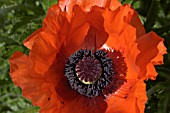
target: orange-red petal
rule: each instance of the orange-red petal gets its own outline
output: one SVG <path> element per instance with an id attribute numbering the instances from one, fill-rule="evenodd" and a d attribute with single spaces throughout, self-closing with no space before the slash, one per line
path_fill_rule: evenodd
<path id="1" fill-rule="evenodd" d="M 43 21 L 43 26 L 41 27 L 46 28 L 50 30 L 52 34 L 56 35 L 61 34 L 62 37 L 59 37 L 60 40 L 64 40 L 66 38 L 64 37 L 62 35 L 66 34 L 67 33 L 69 29 L 69 25 L 68 21 L 66 17 L 66 13 L 61 11 L 61 10 L 58 4 L 55 4 L 49 8 L 46 16 Z"/>
<path id="2" fill-rule="evenodd" d="M 43 76 L 46 71 L 47 71 L 49 67 L 53 62 L 55 59 L 56 53 L 59 51 L 60 45 L 59 41 L 56 35 L 52 34 L 50 30 L 48 29 L 43 29 L 43 31 L 41 31 L 38 35 L 38 36 L 35 41 L 33 47 L 32 45 L 32 50 L 30 51 L 30 55 L 29 57 L 31 61 L 32 68 L 36 74 L 39 74 Z"/>
<path id="3" fill-rule="evenodd" d="M 110 9 L 113 11 L 117 9 L 119 7 L 123 5 L 117 0 L 106 0 L 106 4 L 108 4 L 110 5 L 109 8 Z M 106 6 L 107 6 L 108 5 L 106 5 Z"/>
<path id="4" fill-rule="evenodd" d="M 88 113 L 86 112 L 91 113 L 105 113 L 107 106 L 106 102 L 105 102 L 103 97 L 89 98 L 85 98 L 84 96 L 77 94 L 76 98 L 75 98 L 71 101 L 66 102 L 60 106 L 60 108 L 58 112 L 61 113 Z"/>
<path id="5" fill-rule="evenodd" d="M 74 5 L 79 5 L 84 11 L 89 12 L 91 9 L 91 7 L 96 6 L 102 7 L 106 8 L 106 7 L 112 10 L 112 11 L 115 10 L 120 6 L 121 6 L 121 3 L 117 0 L 59 0 L 59 4 L 62 11 L 66 11 L 67 13 L 67 17 L 69 21 L 71 17 L 74 13 L 72 12 Z"/>
<path id="6" fill-rule="evenodd" d="M 103 14 L 105 22 L 104 24 L 106 31 L 109 35 L 107 42 L 106 40 L 106 45 L 111 48 L 118 50 L 121 52 L 122 52 L 123 57 L 125 57 L 125 61 L 127 65 L 128 69 L 127 70 L 127 79 L 137 79 L 138 75 L 138 69 L 136 65 L 135 64 L 137 54 L 138 56 L 139 51 L 137 47 L 136 40 L 136 29 L 132 26 L 129 24 L 131 19 L 134 12 L 130 7 L 128 4 L 117 9 L 116 11 L 112 11 L 106 10 L 104 14 Z"/>
<path id="7" fill-rule="evenodd" d="M 141 21 L 139 17 L 137 12 L 135 10 L 132 16 L 132 18 L 130 22 L 131 25 L 136 28 L 136 34 L 137 38 L 141 37 L 142 35 L 146 34 L 146 32 L 144 26 L 143 26 Z"/>
<path id="8" fill-rule="evenodd" d="M 25 46 L 30 49 L 30 54 L 27 56 L 19 52 L 14 53 L 10 60 L 11 67 L 10 68 L 10 74 L 13 81 L 16 85 L 21 87 L 24 96 L 32 100 L 34 105 L 40 106 L 40 113 L 53 113 L 57 112 L 64 113 L 87 113 L 85 112 L 94 113 L 144 113 L 146 99 L 147 101 L 145 84 L 143 80 L 148 78 L 155 79 L 157 74 L 153 65 L 162 64 L 163 62 L 163 57 L 162 55 L 166 53 L 166 49 L 163 43 L 163 39 L 158 36 L 153 32 L 146 34 L 138 15 L 129 5 L 122 6 L 118 0 L 71 0 L 60 0 L 58 4 L 51 6 L 43 22 L 43 27 L 32 34 L 24 43 Z M 103 96 L 101 96 L 90 98 L 85 97 L 73 90 L 69 85 L 67 79 L 64 75 L 64 67 L 68 57 L 76 51 L 80 49 L 99 49 L 103 44 L 109 48 L 120 51 L 125 60 L 127 67 L 126 78 L 122 79 L 127 82 L 122 85 L 115 93 L 108 96 L 106 100 Z"/>
<path id="9" fill-rule="evenodd" d="M 91 12 L 88 13 L 87 22 L 88 23 L 90 24 L 90 27 L 86 36 L 85 37 L 83 45 L 83 49 L 93 49 L 95 50 L 100 48 L 106 41 L 108 37 L 108 33 L 105 30 L 104 25 L 103 27 L 104 21 L 104 19 L 102 15 L 103 9 L 98 7 L 94 7 L 96 6 L 92 7 Z"/>
<path id="10" fill-rule="evenodd" d="M 86 21 L 87 21 L 87 14 L 84 12 L 82 10 L 79 6 L 75 5 L 77 6 L 74 6 L 74 11 L 73 9 L 74 14 L 71 20 L 71 24 L 67 35 L 67 40 L 65 40 L 65 44 L 64 45 L 67 52 L 67 55 L 66 56 L 68 57 L 76 51 L 80 49 L 81 49 L 82 46 L 84 41 L 85 36 L 86 36 L 89 29 L 89 25 L 90 26 Z"/>
<path id="11" fill-rule="evenodd" d="M 149 78 L 155 79 L 156 75 L 157 75 L 153 64 L 158 64 L 163 63 L 163 59 L 162 58 L 163 54 L 167 53 L 166 52 L 166 49 L 164 45 L 163 44 L 163 39 L 157 35 L 157 34 L 153 32 L 149 32 L 148 34 L 144 35 L 141 37 L 137 39 L 138 47 L 139 51 L 140 49 L 140 54 L 137 56 L 136 63 L 139 67 L 140 69 L 139 78 L 144 77 L 147 79 L 148 78 Z M 152 77 L 153 75 L 153 78 Z"/>
<path id="12" fill-rule="evenodd" d="M 141 79 L 142 80 L 138 80 L 132 88 L 129 93 L 127 98 L 121 98 L 114 95 L 114 94 L 109 96 L 106 101 L 107 101 L 108 107 L 106 113 L 144 113 L 145 104 L 147 100 L 146 91 L 146 86 L 143 80 Z"/>
<path id="13" fill-rule="evenodd" d="M 61 12 L 61 11 L 58 5 L 56 4 L 49 8 L 47 15 L 43 22 L 43 27 L 39 30 L 33 34 L 26 40 L 24 44 L 33 50 L 30 51 L 30 56 L 32 68 L 34 71 L 33 73 L 39 74 L 43 76 L 46 71 L 47 71 L 49 67 L 53 62 L 55 60 L 55 56 L 59 50 L 61 45 L 63 44 L 67 35 L 69 28 L 69 24 L 67 18 L 65 17 L 65 13 Z"/>
<path id="14" fill-rule="evenodd" d="M 39 106 L 43 106 L 48 100 L 48 96 L 49 98 L 51 94 L 51 90 L 50 92 L 48 84 L 46 84 L 45 79 L 41 78 L 36 78 L 31 75 L 30 72 L 31 71 L 30 66 L 31 63 L 29 57 L 20 52 L 15 52 L 9 61 L 11 65 L 10 70 L 10 74 L 12 79 L 15 84 L 16 85 L 21 87 L 23 96 L 30 99 L 34 105 Z"/>
<path id="15" fill-rule="evenodd" d="M 59 0 L 60 8 L 61 6 L 62 11 L 66 11 L 65 10 L 70 13 L 72 12 L 72 10 L 73 6 L 77 4 L 78 5 L 82 7 L 85 11 L 90 11 L 92 6 L 107 7 L 109 7 L 113 10 L 120 6 L 122 4 L 117 0 Z"/>
<path id="16" fill-rule="evenodd" d="M 151 61 L 154 65 L 159 65 L 163 64 L 163 55 L 167 53 L 166 49 L 167 51 L 167 49 L 164 45 L 163 41 L 161 41 L 157 46 L 157 47 L 159 51 L 159 52 L 155 58 Z"/>
<path id="17" fill-rule="evenodd" d="M 37 30 L 33 33 L 24 41 L 24 45 L 29 49 L 32 49 L 32 47 L 36 38 L 38 37 L 38 34 L 43 30 L 41 28 Z"/>

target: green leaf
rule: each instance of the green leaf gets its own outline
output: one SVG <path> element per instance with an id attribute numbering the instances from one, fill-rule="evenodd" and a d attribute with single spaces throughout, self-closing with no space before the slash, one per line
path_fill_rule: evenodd
<path id="1" fill-rule="evenodd" d="M 20 44 L 14 40 L 7 37 L 1 36 L 0 37 L 0 43 L 3 43 L 4 41 L 5 44 L 9 45 Z"/>
<path id="2" fill-rule="evenodd" d="M 9 70 L 9 66 L 6 60 L 5 60 L 0 57 L 0 85 L 1 87 L 3 83 L 3 79 L 4 80 L 8 78 L 6 76 Z M 5 81 L 6 83 L 8 82 L 6 81 Z M 2 81 L 1 82 L 1 80 L 2 80 Z"/>
<path id="3" fill-rule="evenodd" d="M 41 3 L 43 8 L 46 13 L 48 9 L 48 8 L 52 6 L 52 5 L 57 3 L 59 1 L 57 0 L 42 0 L 42 2 Z"/>
<path id="4" fill-rule="evenodd" d="M 3 4 L 7 5 L 10 5 L 16 3 L 21 2 L 21 0 L 0 0 L 0 6 L 5 5 Z"/>
<path id="5" fill-rule="evenodd" d="M 0 28 L 2 28 L 4 24 L 5 20 L 5 19 L 2 15 L 1 13 L 0 15 Z"/>
<path id="6" fill-rule="evenodd" d="M 158 28 L 152 29 L 159 35 L 160 35 L 166 32 L 170 31 L 170 24 L 167 25 L 160 28 Z"/>
<path id="7" fill-rule="evenodd" d="M 13 113 L 38 113 L 39 109 L 39 107 L 31 106 L 29 107 L 28 107 L 24 109 L 19 110 Z"/>
<path id="8" fill-rule="evenodd" d="M 165 90 L 163 94 L 160 95 L 162 95 L 160 101 L 158 105 L 159 109 L 158 108 L 158 113 L 168 113 L 170 110 L 169 105 L 170 107 L 170 92 L 169 92 Z"/>
<path id="9" fill-rule="evenodd" d="M 133 1 L 131 0 L 126 0 L 121 3 L 125 4 L 132 4 Z"/>
<path id="10" fill-rule="evenodd" d="M 170 79 L 170 69 L 166 68 L 158 68 L 157 70 L 159 75 L 165 78 Z"/>
<path id="11" fill-rule="evenodd" d="M 22 45 L 9 45 L 11 46 L 6 46 L 5 48 L 6 52 L 7 53 L 3 55 L 2 58 L 7 60 L 8 59 L 11 57 L 14 52 L 19 51 L 23 52 L 27 49 Z"/>
<path id="12" fill-rule="evenodd" d="M 11 5 L 9 6 L 8 6 L 4 8 L 0 9 L 0 14 L 3 15 L 4 15 L 12 10 L 17 9 L 19 7 L 16 5 Z"/>
<path id="13" fill-rule="evenodd" d="M 147 14 L 146 21 L 144 24 L 146 31 L 149 32 L 154 24 L 156 19 L 158 15 L 157 12 L 158 14 L 158 2 L 156 0 L 152 0 L 151 5 Z"/>
<path id="14" fill-rule="evenodd" d="M 11 30 L 11 34 L 12 34 L 20 28 L 27 25 L 29 23 L 30 23 L 35 19 L 39 18 L 41 16 L 28 16 L 26 17 L 22 17 L 21 21 L 16 23 L 16 24 L 13 25 L 13 29 Z"/>
<path id="15" fill-rule="evenodd" d="M 147 91 L 147 95 L 149 99 L 153 93 L 154 94 L 158 88 L 159 88 L 160 84 L 157 84 L 151 88 Z"/>

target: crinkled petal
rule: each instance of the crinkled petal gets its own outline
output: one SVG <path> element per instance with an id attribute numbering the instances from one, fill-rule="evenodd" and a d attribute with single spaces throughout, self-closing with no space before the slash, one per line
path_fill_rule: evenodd
<path id="1" fill-rule="evenodd" d="M 33 47 L 32 45 L 32 50 L 30 52 L 30 56 L 29 56 L 32 63 L 31 62 L 32 68 L 36 74 L 39 74 L 43 76 L 46 71 L 47 71 L 49 67 L 53 62 L 55 59 L 56 54 L 59 50 L 60 46 L 59 40 L 58 40 L 57 36 L 56 36 L 49 31 L 49 29 L 43 29 L 43 31 L 38 34 L 38 36 L 35 41 Z"/>
<path id="2" fill-rule="evenodd" d="M 129 24 L 132 18 L 133 13 L 134 15 L 134 10 L 130 8 L 130 5 L 125 5 L 123 6 L 122 6 L 118 8 L 114 11 L 111 11 L 107 9 L 106 8 L 104 14 L 103 12 L 104 21 L 105 19 L 104 26 L 105 28 L 108 33 L 117 33 L 117 35 L 122 32 L 123 28 L 126 22 L 127 23 Z"/>
<path id="3" fill-rule="evenodd" d="M 141 37 L 137 39 L 138 47 L 139 51 L 140 49 L 140 54 L 137 56 L 136 63 L 140 68 L 139 78 L 144 77 L 147 79 L 148 78 L 154 77 L 153 78 L 153 80 L 156 76 L 157 75 L 155 70 L 153 64 L 159 64 L 163 63 L 163 57 L 162 59 L 163 54 L 167 53 L 166 52 L 166 49 L 164 45 L 163 44 L 163 39 L 157 35 L 157 34 L 153 32 L 149 32 L 148 34 L 144 35 Z"/>
<path id="4" fill-rule="evenodd" d="M 24 41 L 24 45 L 29 49 L 31 50 L 36 38 L 37 38 L 38 34 L 43 30 L 41 28 L 37 30 L 33 33 Z"/>
<path id="5" fill-rule="evenodd" d="M 62 11 L 66 11 L 67 13 L 67 18 L 69 19 L 73 14 L 72 10 L 73 10 L 74 5 L 78 5 L 84 10 L 88 12 L 90 11 L 92 6 L 107 7 L 112 10 L 112 11 L 116 9 L 120 6 L 121 6 L 121 3 L 117 0 L 60 0 L 59 3 L 60 6 Z"/>
<path id="6" fill-rule="evenodd" d="M 81 49 L 82 46 L 84 41 L 85 36 L 86 36 L 89 29 L 89 25 L 90 26 L 86 21 L 87 21 L 87 14 L 83 12 L 81 8 L 80 7 L 76 5 L 75 7 L 74 5 L 74 11 L 73 9 L 74 15 L 71 20 L 71 23 L 69 31 L 67 35 L 67 40 L 65 41 L 65 45 L 64 45 L 66 50 L 64 51 L 67 51 L 67 55 L 66 56 L 68 57 L 76 51 L 80 49 Z"/>
<path id="7" fill-rule="evenodd" d="M 58 38 L 60 42 L 63 42 L 64 41 L 67 33 L 69 29 L 69 24 L 64 12 L 61 12 L 60 7 L 59 8 L 58 4 L 54 4 L 56 5 L 51 6 L 48 11 L 46 17 L 44 19 L 43 23 L 43 27 L 39 29 L 30 35 L 24 42 L 24 44 L 27 48 L 32 49 L 32 47 L 34 43 L 36 38 L 40 36 L 38 35 L 45 29 L 50 29 L 48 30 L 52 32 L 50 33 L 59 37 L 55 37 Z"/>
<path id="8" fill-rule="evenodd" d="M 67 51 L 67 55 L 65 56 L 69 56 L 78 50 L 81 49 L 82 45 L 83 45 L 84 39 L 87 33 L 89 28 L 89 23 L 88 25 L 87 23 L 83 25 L 73 33 L 71 34 L 70 34 L 69 38 L 70 36 L 70 40 L 67 40 L 65 47 L 66 51 Z"/>
<path id="9" fill-rule="evenodd" d="M 13 81 L 17 86 L 21 87 L 23 96 L 30 99 L 34 105 L 38 106 L 42 106 L 47 102 L 49 97 L 50 97 L 51 93 L 50 89 L 49 88 L 49 84 L 47 84 L 43 78 L 38 78 L 33 77 L 30 73 L 30 65 L 31 63 L 29 57 L 20 52 L 15 52 L 9 61 L 10 63 L 10 74 Z"/>
<path id="10" fill-rule="evenodd" d="M 105 20 L 104 24 L 106 31 L 109 35 L 108 39 L 105 44 L 109 47 L 120 51 L 125 59 L 126 64 L 128 68 L 127 71 L 127 79 L 137 79 L 138 75 L 138 69 L 135 63 L 136 59 L 136 57 L 139 53 L 136 42 L 136 29 L 132 26 L 129 24 L 131 19 L 134 12 L 130 7 L 129 5 L 126 5 L 119 8 L 115 11 L 112 11 L 106 10 L 104 14 L 103 15 L 105 19 L 103 20 Z M 130 36 L 130 40 L 129 38 Z"/>
<path id="11" fill-rule="evenodd" d="M 85 11 L 90 11 L 91 7 L 94 6 L 104 7 L 108 5 L 109 6 L 113 8 L 111 9 L 116 9 L 114 8 L 120 5 L 120 2 L 117 0 L 59 0 L 60 8 L 61 6 L 62 11 L 67 10 L 65 11 L 70 12 L 72 11 L 72 7 L 77 4 L 78 5 L 82 7 Z"/>
<path id="12" fill-rule="evenodd" d="M 59 49 L 61 45 L 62 44 L 63 44 L 66 38 L 69 28 L 69 24 L 67 18 L 65 17 L 65 13 L 61 12 L 61 11 L 58 5 L 56 4 L 49 8 L 47 15 L 44 20 L 43 23 L 43 27 L 39 30 L 32 34 L 24 43 L 27 47 L 31 49 L 29 58 L 30 57 L 32 64 L 31 63 L 33 71 L 34 70 L 33 74 L 34 73 L 44 76 L 44 74 L 48 69 L 55 59 L 55 56 Z"/>
<path id="13" fill-rule="evenodd" d="M 167 51 L 167 49 L 164 45 L 163 41 L 161 41 L 157 46 L 157 47 L 159 51 L 158 55 L 151 61 L 154 65 L 159 65 L 163 64 L 163 55 L 167 53 L 166 49 Z"/>
<path id="14" fill-rule="evenodd" d="M 106 4 L 108 4 L 110 5 L 109 8 L 110 9 L 113 11 L 120 7 L 121 6 L 123 5 L 117 0 L 106 0 Z M 106 5 L 106 6 L 107 6 L 108 5 Z"/>
<path id="15" fill-rule="evenodd" d="M 145 104 L 147 100 L 146 91 L 146 86 L 144 82 L 142 81 L 144 80 L 140 80 L 135 83 L 135 84 L 132 88 L 127 98 L 122 98 L 114 95 L 114 94 L 108 97 L 107 100 L 108 107 L 106 113 L 144 113 Z"/>
<path id="16" fill-rule="evenodd" d="M 144 26 L 143 26 L 141 21 L 139 17 L 137 12 L 135 10 L 132 17 L 132 18 L 130 22 L 131 25 L 136 28 L 136 34 L 137 38 L 141 37 L 142 35 L 146 34 L 146 32 Z"/>
<path id="17" fill-rule="evenodd" d="M 91 12 L 88 13 L 87 22 L 88 23 L 90 24 L 90 27 L 86 36 L 84 40 L 83 47 L 85 49 L 95 49 L 95 50 L 100 48 L 106 41 L 108 36 L 108 34 L 105 30 L 104 25 L 103 27 L 104 21 L 104 17 L 103 19 L 102 12 L 103 12 L 102 8 L 96 7 L 92 7 L 92 8 Z"/>
<path id="18" fill-rule="evenodd" d="M 58 4 L 54 4 L 56 5 L 51 6 L 48 10 L 47 14 L 43 21 L 43 26 L 41 27 L 46 28 L 48 28 L 53 34 L 57 35 L 58 33 L 59 32 L 63 34 L 67 33 L 69 29 L 69 24 L 67 19 L 66 16 L 65 12 L 62 12 Z M 62 37 L 59 38 L 62 39 Z"/>
<path id="19" fill-rule="evenodd" d="M 146 90 L 144 80 L 148 78 L 155 79 L 157 75 L 154 65 L 161 64 L 163 63 L 163 57 L 162 55 L 166 53 L 166 49 L 163 44 L 163 40 L 154 33 L 153 32 L 146 34 L 138 15 L 129 5 L 122 6 L 118 0 L 60 0 L 58 5 L 56 4 L 49 8 L 47 15 L 44 20 L 42 28 L 33 33 L 24 43 L 25 46 L 30 49 L 29 57 L 19 52 L 14 53 L 10 60 L 11 67 L 10 68 L 10 74 L 13 81 L 17 86 L 21 87 L 24 96 L 30 99 L 34 105 L 40 106 L 40 113 L 55 113 L 57 112 L 62 113 L 105 113 L 144 113 L 145 104 L 147 99 L 146 94 Z M 98 49 L 102 47 L 103 44 L 112 50 L 118 51 L 122 54 L 121 58 L 125 61 L 127 68 L 124 68 L 126 77 L 119 79 L 122 77 L 114 78 L 118 82 L 113 82 L 115 86 L 120 84 L 119 82 L 123 83 L 115 90 L 113 94 L 107 95 L 103 95 L 108 97 L 99 96 L 91 98 L 88 98 L 78 93 L 70 87 L 67 79 L 64 75 L 65 62 L 67 62 L 67 58 L 76 51 L 80 49 Z"/>

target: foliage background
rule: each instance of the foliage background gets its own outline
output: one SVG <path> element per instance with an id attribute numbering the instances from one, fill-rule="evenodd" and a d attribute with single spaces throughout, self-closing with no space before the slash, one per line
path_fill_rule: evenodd
<path id="1" fill-rule="evenodd" d="M 42 21 L 45 16 L 47 10 L 52 4 L 57 3 L 57 0 L 0 0 L 0 113 L 37 113 L 39 108 L 31 105 L 30 101 L 22 97 L 22 93 L 19 87 L 15 87 L 10 78 L 9 73 L 9 64 L 8 60 L 15 51 L 21 51 L 28 54 L 28 50 L 24 47 L 22 43 L 24 39 L 37 29 L 41 27 Z M 154 30 L 157 34 L 165 39 L 165 44 L 167 48 L 168 53 L 169 54 L 165 55 L 164 62 L 165 64 L 161 66 L 157 66 L 156 68 L 159 75 L 155 81 L 150 81 L 150 80 L 146 82 L 147 86 L 147 94 L 149 99 L 146 105 L 145 113 L 170 113 L 170 53 L 170 6 L 170 0 L 120 0 L 121 4 L 129 3 L 133 8 L 137 10 L 144 25 L 147 32 Z"/>

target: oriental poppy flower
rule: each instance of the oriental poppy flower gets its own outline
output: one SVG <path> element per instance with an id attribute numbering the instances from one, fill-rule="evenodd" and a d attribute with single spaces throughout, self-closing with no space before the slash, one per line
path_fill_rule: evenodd
<path id="1" fill-rule="evenodd" d="M 123 113 L 143 113 L 147 99 L 144 80 L 151 79 L 156 79 L 157 73 L 155 70 L 154 65 L 158 65 L 163 64 L 163 56 L 166 52 L 166 49 L 163 43 L 163 39 L 153 32 L 146 33 L 137 13 L 137 12 L 128 5 L 122 5 L 116 0 L 68 0 L 62 0 L 58 3 L 50 7 L 46 16 L 43 22 L 43 26 L 26 39 L 24 43 L 25 46 L 31 50 L 28 56 L 20 52 L 14 53 L 9 61 L 10 61 L 10 74 L 15 85 L 21 87 L 23 96 L 31 100 L 34 106 L 40 106 L 40 112 L 43 113 Z"/>

